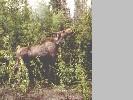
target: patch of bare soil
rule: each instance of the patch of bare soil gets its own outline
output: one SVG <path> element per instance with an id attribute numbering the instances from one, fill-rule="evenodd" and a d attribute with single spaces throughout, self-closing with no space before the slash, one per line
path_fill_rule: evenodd
<path id="1" fill-rule="evenodd" d="M 83 99 L 82 95 L 76 92 L 77 91 L 70 90 L 66 90 L 52 89 L 44 88 L 31 90 L 24 94 L 20 93 L 16 91 L 14 91 L 10 89 L 5 89 L 1 88 L 0 91 L 0 100 L 83 100 Z"/>

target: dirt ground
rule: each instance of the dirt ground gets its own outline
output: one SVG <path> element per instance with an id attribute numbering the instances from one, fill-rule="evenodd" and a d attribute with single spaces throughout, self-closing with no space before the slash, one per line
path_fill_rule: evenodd
<path id="1" fill-rule="evenodd" d="M 24 94 L 20 93 L 16 91 L 14 91 L 11 89 L 0 88 L 0 100 L 83 100 L 83 98 L 81 94 L 77 93 L 76 92 L 76 91 L 70 90 L 66 90 L 50 89 L 44 88 L 31 90 Z"/>

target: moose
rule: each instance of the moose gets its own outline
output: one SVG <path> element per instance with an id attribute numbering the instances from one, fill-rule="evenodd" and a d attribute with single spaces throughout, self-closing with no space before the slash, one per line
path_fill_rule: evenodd
<path id="1" fill-rule="evenodd" d="M 33 80 L 32 74 L 30 69 L 33 69 L 30 66 L 30 62 L 32 58 L 34 58 L 38 57 L 40 61 L 41 62 L 45 72 L 44 74 L 45 78 L 49 80 L 50 81 L 54 81 L 54 78 L 53 73 L 50 66 L 54 66 L 57 56 L 57 52 L 59 45 L 63 40 L 64 39 L 68 36 L 72 34 L 73 32 L 71 28 L 68 28 L 68 29 L 57 32 L 54 32 L 54 35 L 51 37 L 47 37 L 47 38 L 42 40 L 39 44 L 31 46 L 26 47 L 22 47 L 18 46 L 16 52 L 16 61 L 15 68 L 14 72 L 16 73 L 18 70 L 20 59 L 21 57 L 23 61 L 28 70 L 30 82 L 31 81 Z"/>

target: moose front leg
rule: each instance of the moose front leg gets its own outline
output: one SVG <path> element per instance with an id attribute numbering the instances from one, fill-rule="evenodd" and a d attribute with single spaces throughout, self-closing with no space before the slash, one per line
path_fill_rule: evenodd
<path id="1" fill-rule="evenodd" d="M 49 61 L 47 57 L 46 56 L 42 56 L 39 58 L 41 63 L 42 63 L 41 73 L 43 78 L 45 79 L 49 79 L 48 78 L 49 73 L 48 75 L 49 72 Z"/>
<path id="2" fill-rule="evenodd" d="M 42 68 L 41 72 L 44 78 L 44 79 L 48 79 L 48 82 L 52 83 L 50 82 L 54 83 L 55 79 L 54 81 L 55 77 L 54 79 L 55 75 L 54 75 L 55 73 L 54 69 L 55 59 L 52 58 L 48 56 L 43 56 L 45 57 L 40 57 L 40 61 L 41 61 L 43 65 L 42 64 Z"/>
<path id="3" fill-rule="evenodd" d="M 14 67 L 14 73 L 16 74 L 17 73 L 19 69 L 19 65 L 20 59 L 18 56 L 16 59 L 16 63 Z"/>
<path id="4" fill-rule="evenodd" d="M 25 65 L 28 70 L 28 75 L 30 83 L 29 84 L 30 86 L 34 86 L 35 81 L 33 72 L 34 68 L 31 66 L 30 65 L 30 59 L 31 61 L 30 57 L 24 57 L 23 60 Z"/>
<path id="5" fill-rule="evenodd" d="M 55 83 L 56 83 L 57 79 L 56 81 L 56 75 L 57 77 L 56 72 L 55 66 L 56 58 L 55 57 L 51 57 L 49 60 L 49 69 L 48 78 L 50 82 Z"/>

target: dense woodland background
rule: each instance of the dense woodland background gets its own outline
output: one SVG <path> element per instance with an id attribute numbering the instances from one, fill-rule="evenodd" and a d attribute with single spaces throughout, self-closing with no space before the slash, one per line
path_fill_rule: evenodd
<path id="1" fill-rule="evenodd" d="M 36 44 L 42 39 L 40 38 L 45 38 L 51 36 L 52 32 L 56 32 L 70 27 L 74 31 L 74 35 L 65 39 L 65 40 L 60 46 L 58 50 L 58 57 L 56 62 L 56 66 L 55 68 L 57 76 L 56 84 L 52 84 L 52 87 L 57 87 L 60 89 L 74 89 L 83 95 L 84 100 L 91 100 L 91 81 L 92 59 L 92 48 L 91 50 L 92 44 L 92 13 L 91 9 L 87 5 L 87 0 L 75 0 L 75 10 L 73 19 L 70 15 L 70 11 L 67 7 L 66 0 L 51 0 L 48 6 L 44 2 L 40 2 L 37 10 L 32 10 L 27 1 L 28 0 L 0 0 L 0 81 L 1 87 L 9 87 L 17 91 L 24 93 L 29 90 L 28 89 L 30 81 L 29 79 L 27 70 L 25 66 L 21 60 L 21 66 L 18 73 L 14 75 L 15 55 L 16 48 L 18 45 L 23 46 L 28 46 Z M 31 63 L 31 68 L 33 73 L 34 81 L 34 87 L 41 87 L 47 85 L 46 81 L 40 71 L 39 61 L 36 57 Z"/>

